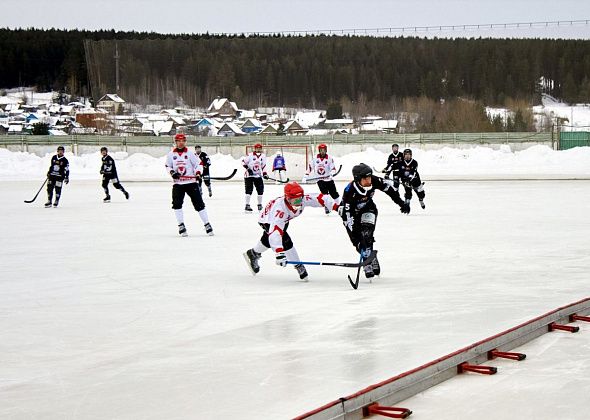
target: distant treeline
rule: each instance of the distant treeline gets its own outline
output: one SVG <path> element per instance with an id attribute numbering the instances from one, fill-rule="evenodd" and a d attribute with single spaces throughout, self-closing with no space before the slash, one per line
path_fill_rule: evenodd
<path id="1" fill-rule="evenodd" d="M 194 35 L 166 35 L 150 33 L 103 31 L 25 30 L 0 29 L 0 87 L 37 86 L 39 90 L 55 89 L 74 95 L 91 95 L 95 98 L 115 91 L 115 44 L 119 52 L 120 94 L 128 102 L 174 105 L 178 97 L 191 106 L 207 106 L 215 96 L 225 96 L 239 102 L 240 107 L 278 106 L 324 107 L 331 102 L 366 103 L 400 101 L 406 98 L 426 97 L 434 100 L 460 98 L 477 101 L 489 105 L 504 105 L 507 100 L 537 101 L 541 90 L 570 102 L 590 102 L 590 41 L 578 40 L 512 39 L 438 39 L 330 36 L 262 36 L 258 37 Z"/>

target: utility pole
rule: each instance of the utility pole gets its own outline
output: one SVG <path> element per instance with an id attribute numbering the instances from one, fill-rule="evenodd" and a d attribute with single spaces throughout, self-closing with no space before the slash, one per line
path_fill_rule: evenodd
<path id="1" fill-rule="evenodd" d="M 116 41 L 115 48 L 116 46 L 115 53 L 115 57 L 114 55 L 115 61 L 115 73 L 116 81 L 115 92 L 118 96 L 120 87 L 119 80 L 119 59 L 120 57 L 118 49 L 118 44 Z"/>

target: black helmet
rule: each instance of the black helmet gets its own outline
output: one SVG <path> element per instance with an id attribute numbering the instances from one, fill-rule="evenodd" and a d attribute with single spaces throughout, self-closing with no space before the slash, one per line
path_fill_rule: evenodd
<path id="1" fill-rule="evenodd" d="M 410 153 L 408 154 L 412 155 L 412 150 L 408 148 L 404 150 L 403 152 L 404 156 L 406 153 Z"/>
<path id="2" fill-rule="evenodd" d="M 61 150 L 64 151 L 65 151 L 65 150 L 64 146 L 61 145 L 57 147 L 57 151 Z"/>
<path id="3" fill-rule="evenodd" d="M 358 182 L 361 179 L 366 177 L 372 175 L 372 171 L 371 167 L 363 163 L 354 166 L 352 170 L 352 173 L 354 180 Z"/>
<path id="4" fill-rule="evenodd" d="M 399 149 L 399 145 L 397 143 L 393 143 L 395 144 L 392 144 L 392 149 L 394 147 L 398 147 Z"/>

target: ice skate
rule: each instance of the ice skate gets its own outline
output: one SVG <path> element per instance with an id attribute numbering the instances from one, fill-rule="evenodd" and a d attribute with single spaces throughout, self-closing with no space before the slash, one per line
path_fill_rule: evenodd
<path id="1" fill-rule="evenodd" d="M 129 194 L 127 191 L 123 191 L 123 193 L 126 199 L 128 200 L 130 195 Z"/>
<path id="2" fill-rule="evenodd" d="M 210 223 L 207 223 L 204 225 L 207 235 L 212 236 L 214 235 L 212 227 Z"/>
<path id="3" fill-rule="evenodd" d="M 183 237 L 187 237 L 188 235 L 187 230 L 183 222 L 178 225 L 179 231 L 179 235 Z"/>
<path id="4" fill-rule="evenodd" d="M 55 208 L 58 207 L 59 201 L 60 200 L 56 199 L 53 204 L 54 209 Z"/>
<path id="5" fill-rule="evenodd" d="M 373 278 L 375 275 L 373 268 L 372 263 L 363 267 L 363 268 L 365 275 L 366 278 Z"/>
<path id="6" fill-rule="evenodd" d="M 107 195 L 103 200 L 104 203 L 110 203 L 111 199 L 110 195 Z"/>
<path id="7" fill-rule="evenodd" d="M 302 264 L 298 264 L 294 266 L 297 271 L 301 280 L 303 280 L 307 281 L 308 274 L 304 265 Z"/>
<path id="8" fill-rule="evenodd" d="M 260 268 L 258 262 L 258 260 L 261 256 L 262 255 L 256 252 L 252 249 L 248 249 L 245 253 L 243 253 L 244 258 L 246 261 L 250 270 L 254 275 L 259 272 Z"/>
<path id="9" fill-rule="evenodd" d="M 251 213 L 253 210 L 249 204 L 246 204 L 245 207 L 245 212 L 247 213 Z"/>
<path id="10" fill-rule="evenodd" d="M 425 209 L 425 204 L 423 200 L 419 200 L 420 205 L 422 209 Z"/>
<path id="11" fill-rule="evenodd" d="M 326 207 L 324 207 L 325 213 L 327 215 L 331 214 L 330 213 L 330 209 Z"/>
<path id="12" fill-rule="evenodd" d="M 49 201 L 45 203 L 44 206 L 46 208 L 51 208 L 52 206 L 52 205 L 51 201 Z"/>
<path id="13" fill-rule="evenodd" d="M 212 197 L 212 190 L 210 186 L 206 187 L 208 188 L 208 193 L 209 197 Z"/>
<path id="14" fill-rule="evenodd" d="M 262 204 L 258 204 L 257 207 L 258 211 L 261 211 L 262 209 Z"/>
<path id="15" fill-rule="evenodd" d="M 375 256 L 375 257 L 371 263 L 370 265 L 371 265 L 374 275 L 379 276 L 380 274 L 380 264 L 379 264 L 377 256 Z"/>

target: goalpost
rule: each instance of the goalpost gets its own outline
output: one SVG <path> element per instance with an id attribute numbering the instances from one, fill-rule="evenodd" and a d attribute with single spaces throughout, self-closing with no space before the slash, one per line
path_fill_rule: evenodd
<path id="1" fill-rule="evenodd" d="M 263 145 L 263 152 L 267 158 L 267 171 L 270 177 L 274 177 L 272 170 L 273 161 L 277 154 L 277 152 L 280 152 L 284 158 L 286 169 L 286 176 L 295 181 L 301 181 L 301 179 L 305 174 L 311 158 L 310 146 L 306 145 Z M 253 145 L 246 145 L 246 155 L 254 151 Z"/>

